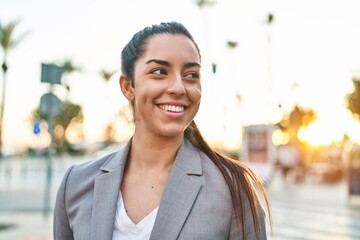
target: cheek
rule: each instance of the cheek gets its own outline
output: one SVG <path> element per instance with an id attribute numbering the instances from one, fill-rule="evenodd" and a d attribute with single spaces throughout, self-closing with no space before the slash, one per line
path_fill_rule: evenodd
<path id="1" fill-rule="evenodd" d="M 192 101 L 195 102 L 200 102 L 202 95 L 201 86 L 197 87 L 193 87 L 189 89 L 188 90 L 189 95 Z"/>
<path id="2" fill-rule="evenodd" d="M 145 109 L 148 109 L 151 104 L 152 106 L 154 98 L 158 95 L 157 91 L 150 85 L 146 85 L 146 87 L 144 83 L 144 85 L 135 87 L 134 96 L 134 100 L 137 110 L 141 112 L 145 111 Z"/>

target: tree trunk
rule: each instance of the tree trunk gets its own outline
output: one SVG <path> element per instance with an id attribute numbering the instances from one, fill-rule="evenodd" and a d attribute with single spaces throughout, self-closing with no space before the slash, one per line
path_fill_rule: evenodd
<path id="1" fill-rule="evenodd" d="M 4 157 L 3 156 L 3 119 L 5 107 L 5 103 L 6 85 L 6 77 L 7 67 L 5 59 L 2 65 L 3 75 L 2 92 L 2 97 L 0 109 L 0 158 Z"/>

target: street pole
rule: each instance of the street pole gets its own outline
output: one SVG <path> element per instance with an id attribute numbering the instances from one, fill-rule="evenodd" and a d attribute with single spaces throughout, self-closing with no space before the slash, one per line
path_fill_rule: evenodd
<path id="1" fill-rule="evenodd" d="M 46 178 L 44 194 L 44 211 L 43 213 L 46 218 L 49 216 L 50 210 L 51 185 L 52 181 L 52 164 L 53 166 L 52 159 L 52 154 L 54 150 L 54 127 L 52 110 L 53 101 L 52 103 L 52 98 L 49 98 L 49 112 L 47 116 L 48 127 L 48 131 L 50 135 L 50 142 L 46 156 Z M 53 84 L 50 84 L 50 94 L 52 94 L 53 86 Z"/>
<path id="2" fill-rule="evenodd" d="M 41 82 L 48 83 L 50 84 L 50 89 L 48 93 L 44 94 L 41 98 L 40 103 L 40 107 L 39 112 L 45 116 L 48 124 L 48 130 L 50 137 L 50 141 L 46 155 L 46 179 L 44 193 L 44 204 L 43 213 L 45 217 L 48 217 L 51 210 L 51 205 L 50 207 L 51 199 L 51 188 L 52 182 L 53 162 L 52 155 L 54 152 L 54 117 L 61 112 L 62 105 L 61 101 L 53 94 L 53 90 L 54 84 L 61 84 L 61 78 L 63 71 L 64 71 L 62 67 L 59 67 L 54 64 L 41 64 Z"/>

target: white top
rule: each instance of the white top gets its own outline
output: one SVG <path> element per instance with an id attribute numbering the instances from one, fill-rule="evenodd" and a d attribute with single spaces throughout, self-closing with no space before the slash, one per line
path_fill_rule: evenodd
<path id="1" fill-rule="evenodd" d="M 115 217 L 115 220 L 113 234 L 113 240 L 124 240 L 122 239 L 131 240 L 149 240 L 151 232 L 153 228 L 158 210 L 158 207 L 156 208 L 139 222 L 135 225 L 132 221 L 128 216 L 125 209 L 122 197 L 121 191 L 119 191 L 119 195 Z"/>

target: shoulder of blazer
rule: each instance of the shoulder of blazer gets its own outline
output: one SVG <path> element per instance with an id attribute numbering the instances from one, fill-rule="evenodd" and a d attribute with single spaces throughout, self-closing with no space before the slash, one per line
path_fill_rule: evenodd
<path id="1" fill-rule="evenodd" d="M 80 182 L 85 183 L 89 181 L 93 181 L 96 177 L 104 173 L 118 168 L 122 165 L 125 165 L 130 145 L 130 140 L 127 144 L 122 147 L 117 151 L 109 154 L 98 159 L 96 159 L 74 165 L 70 171 L 68 178 L 68 182 L 72 182 L 76 184 Z"/>

